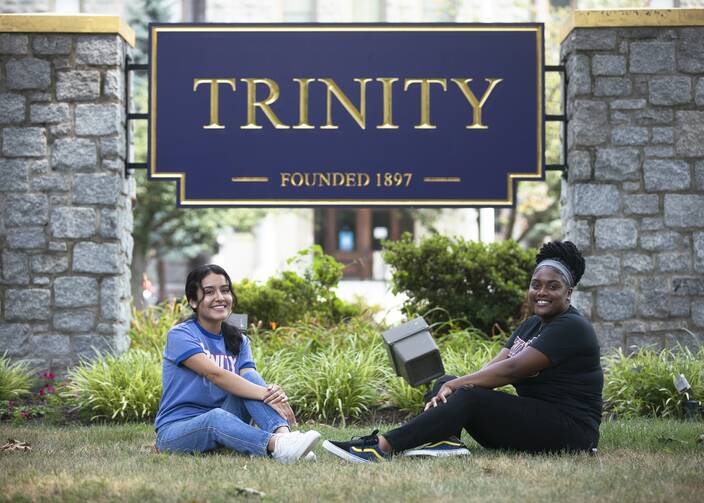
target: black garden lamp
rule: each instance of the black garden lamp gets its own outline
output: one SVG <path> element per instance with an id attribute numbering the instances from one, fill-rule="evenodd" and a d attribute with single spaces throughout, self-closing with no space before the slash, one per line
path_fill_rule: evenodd
<path id="1" fill-rule="evenodd" d="M 422 317 L 418 317 L 383 333 L 382 336 L 393 367 L 397 375 L 402 377 L 413 387 L 428 383 L 434 379 L 445 374 L 444 368 L 439 349 L 431 335 L 427 324 Z"/>

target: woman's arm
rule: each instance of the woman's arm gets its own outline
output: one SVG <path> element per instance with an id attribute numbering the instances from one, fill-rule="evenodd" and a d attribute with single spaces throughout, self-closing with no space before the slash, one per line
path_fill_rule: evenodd
<path id="1" fill-rule="evenodd" d="M 491 389 L 505 385 L 515 383 L 523 379 L 534 375 L 550 365 L 550 360 L 541 352 L 531 347 L 527 347 L 514 357 L 497 360 L 504 350 L 495 358 L 496 362 L 490 364 L 476 372 L 449 381 L 443 385 L 438 393 L 431 401 L 427 403 L 425 409 L 436 406 L 439 401 L 446 402 L 446 397 L 462 386 L 471 385 L 479 386 Z"/>
<path id="2" fill-rule="evenodd" d="M 508 348 L 502 348 L 500 352 L 490 361 L 481 368 L 485 368 L 498 362 L 506 359 L 509 357 L 510 351 Z"/>
<path id="3" fill-rule="evenodd" d="M 464 385 L 470 384 L 488 388 L 493 388 L 517 382 L 524 378 L 534 375 L 550 365 L 550 360 L 541 352 L 531 347 L 527 347 L 513 358 L 505 358 L 483 368 L 476 372 L 453 380 L 448 382 L 455 390 Z"/>
<path id="4" fill-rule="evenodd" d="M 211 382 L 222 389 L 242 398 L 258 400 L 264 400 L 267 396 L 269 392 L 267 388 L 250 382 L 239 375 L 233 373 L 219 367 L 213 362 L 203 353 L 198 353 L 191 356 L 182 362 L 186 367 L 200 375 L 207 378 Z"/>

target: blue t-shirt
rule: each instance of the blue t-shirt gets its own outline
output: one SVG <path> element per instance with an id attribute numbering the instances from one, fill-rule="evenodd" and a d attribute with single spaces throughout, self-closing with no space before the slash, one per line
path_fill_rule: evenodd
<path id="1" fill-rule="evenodd" d="M 238 375 L 242 368 L 256 368 L 252 356 L 248 338 L 244 334 L 238 355 L 233 355 L 225 350 L 224 337 L 220 334 L 214 334 L 207 331 L 193 318 L 175 326 L 168 332 L 166 345 L 163 355 L 162 380 L 162 395 L 159 409 L 155 421 L 156 430 L 169 423 L 196 416 L 222 406 L 229 393 L 182 364 L 185 360 L 197 353 L 203 353 L 219 367 Z"/>

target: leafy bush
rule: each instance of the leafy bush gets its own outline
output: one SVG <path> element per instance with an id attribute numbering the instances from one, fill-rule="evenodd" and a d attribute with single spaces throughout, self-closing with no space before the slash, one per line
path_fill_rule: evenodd
<path id="1" fill-rule="evenodd" d="M 160 356 L 154 352 L 133 349 L 119 356 L 108 355 L 91 362 L 83 362 L 69 371 L 67 384 L 62 394 L 73 406 L 80 410 L 83 417 L 93 421 L 103 419 L 115 421 L 150 420 L 154 418 L 157 412 L 162 389 Z"/>
<path id="2" fill-rule="evenodd" d="M 391 369 L 388 374 L 388 378 L 384 384 L 384 390 L 383 395 L 385 399 L 385 404 L 406 413 L 410 415 L 420 413 L 423 409 L 425 403 L 423 397 L 429 386 L 411 387 L 402 377 L 396 376 Z"/>
<path id="3" fill-rule="evenodd" d="M 238 299 L 238 312 L 248 313 L 250 321 L 255 323 L 261 321 L 265 327 L 271 326 L 290 325 L 308 316 L 329 324 L 337 323 L 346 318 L 361 314 L 358 305 L 347 303 L 338 298 L 334 290 L 342 277 L 343 266 L 332 257 L 324 254 L 320 246 L 315 245 L 308 249 L 300 251 L 297 255 L 288 261 L 289 265 L 302 265 L 309 257 L 310 263 L 303 271 L 302 276 L 292 271 L 284 271 L 278 276 L 270 278 L 263 286 L 245 279 L 234 286 Z"/>
<path id="4" fill-rule="evenodd" d="M 161 355 L 165 346 L 167 333 L 173 326 L 190 314 L 190 309 L 184 297 L 181 301 L 169 301 L 141 310 L 132 307 L 132 319 L 128 335 L 131 341 L 130 348 L 148 351 Z"/>
<path id="5" fill-rule="evenodd" d="M 683 373 L 691 385 L 693 394 L 696 399 L 704 399 L 704 345 L 695 354 L 686 347 L 679 346 L 672 349 L 655 350 L 651 348 L 643 348 L 629 355 L 625 354 L 620 350 L 605 358 L 605 381 L 603 393 L 605 413 L 622 417 L 651 416 L 680 418 L 684 416 L 684 396 L 676 391 L 673 379 Z"/>
<path id="6" fill-rule="evenodd" d="M 401 240 L 394 242 L 385 242 L 384 260 L 393 267 L 392 281 L 394 293 L 403 292 L 409 297 L 403 308 L 408 317 L 423 315 L 430 324 L 440 324 L 453 320 L 457 328 L 474 327 L 485 333 L 492 333 L 497 325 L 505 330 L 521 319 L 521 309 L 534 265 L 534 250 L 523 250 L 515 241 L 506 241 L 489 244 L 451 239 L 437 234 L 416 245 L 409 234 L 405 234 Z"/>
<path id="7" fill-rule="evenodd" d="M 339 417 L 344 424 L 346 417 L 359 418 L 377 404 L 384 374 L 378 358 L 379 351 L 370 350 L 366 352 L 357 352 L 350 354 L 346 352 L 330 353 L 315 353 L 304 358 L 301 365 L 298 369 L 300 374 L 307 370 L 305 379 L 294 390 L 294 399 L 302 417 L 310 417 L 320 420 L 330 420 Z"/>
<path id="8" fill-rule="evenodd" d="M 0 400 L 13 400 L 30 394 L 30 390 L 34 381 L 28 362 L 20 361 L 12 362 L 5 352 L 0 358 Z"/>
<path id="9" fill-rule="evenodd" d="M 258 368 L 267 382 L 279 384 L 285 389 L 296 412 L 304 419 L 343 420 L 347 417 L 358 418 L 377 408 L 390 407 L 409 413 L 419 412 L 423 405 L 423 394 L 428 387 L 412 388 L 402 378 L 395 376 L 382 342 L 381 333 L 384 329 L 372 321 L 357 316 L 330 328 L 310 321 L 270 330 L 256 330 L 251 333 L 253 352 Z M 502 346 L 498 338 L 488 339 L 474 330 L 449 334 L 438 341 L 448 372 L 462 375 L 479 368 L 492 359 Z"/>
<path id="10" fill-rule="evenodd" d="M 277 383 L 285 389 L 295 410 L 302 420 L 310 418 L 329 420 L 339 419 L 344 422 L 346 417 L 358 418 L 366 413 L 369 409 L 378 405 L 380 393 L 386 379 L 386 357 L 380 337 L 381 327 L 368 320 L 357 317 L 329 328 L 313 321 L 298 322 L 290 327 L 280 327 L 274 330 L 258 330 L 251 333 L 254 358 L 266 382 Z"/>

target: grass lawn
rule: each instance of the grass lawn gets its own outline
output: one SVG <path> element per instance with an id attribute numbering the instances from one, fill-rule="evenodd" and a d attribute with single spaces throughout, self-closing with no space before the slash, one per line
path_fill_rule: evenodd
<path id="1" fill-rule="evenodd" d="M 183 501 L 190 502 L 252 500 L 292 502 L 337 501 L 412 501 L 571 502 L 704 502 L 704 443 L 698 443 L 697 438 L 704 434 L 704 422 L 690 423 L 660 420 L 609 421 L 602 426 L 602 439 L 598 455 L 532 456 L 485 451 L 466 438 L 474 455 L 465 458 L 432 460 L 396 458 L 393 462 L 371 465 L 346 464 L 317 447 L 318 462 L 284 466 L 264 458 L 250 458 L 227 452 L 200 456 L 155 454 L 148 448 L 154 441 L 150 425 L 86 426 L 53 427 L 40 424 L 16 427 L 0 422 L 0 441 L 11 438 L 32 443 L 31 453 L 0 452 L 0 501 Z M 324 438 L 343 438 L 368 433 L 370 428 L 339 428 L 317 425 Z M 251 492 L 244 489 L 254 489 L 264 495 Z"/>

